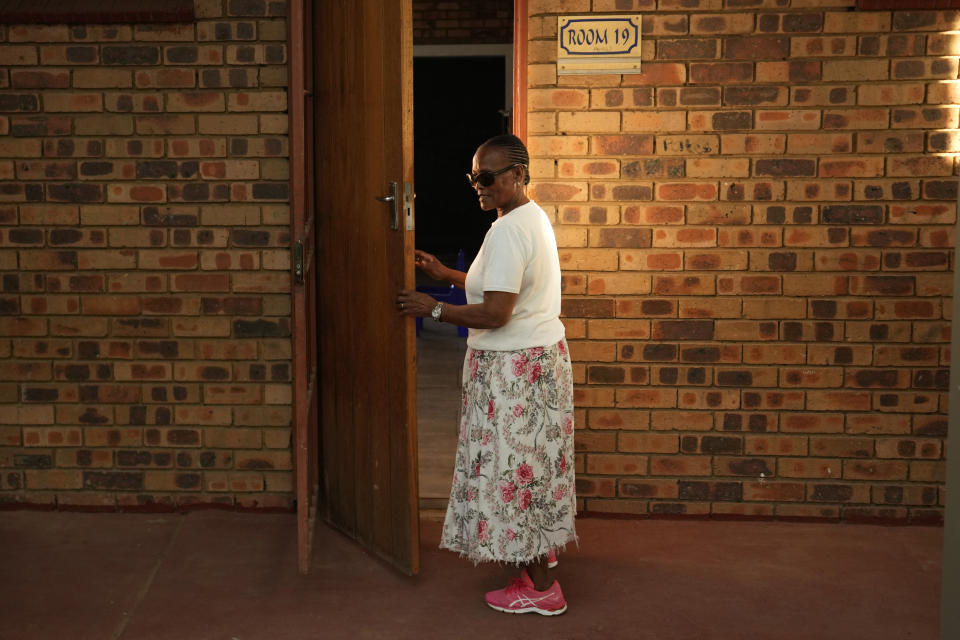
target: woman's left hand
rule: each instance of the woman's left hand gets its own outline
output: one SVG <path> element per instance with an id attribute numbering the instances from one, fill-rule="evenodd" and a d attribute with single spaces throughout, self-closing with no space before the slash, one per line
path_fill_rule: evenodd
<path id="1" fill-rule="evenodd" d="M 438 301 L 424 293 L 408 290 L 401 290 L 398 295 L 396 301 L 399 312 L 403 315 L 417 317 L 430 317 L 432 312 Z"/>

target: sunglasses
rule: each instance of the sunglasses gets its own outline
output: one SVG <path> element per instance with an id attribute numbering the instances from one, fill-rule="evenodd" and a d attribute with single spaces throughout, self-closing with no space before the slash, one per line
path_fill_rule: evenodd
<path id="1" fill-rule="evenodd" d="M 476 174 L 471 173 L 467 173 L 466 177 L 470 184 L 474 187 L 478 184 L 484 187 L 488 187 L 494 184 L 496 176 L 497 176 L 506 172 L 513 168 L 522 165 L 519 163 L 515 163 L 501 169 L 494 171 L 483 171 Z"/>

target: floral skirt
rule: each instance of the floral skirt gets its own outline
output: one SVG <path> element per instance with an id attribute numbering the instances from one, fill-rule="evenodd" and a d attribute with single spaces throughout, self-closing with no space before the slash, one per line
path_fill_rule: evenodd
<path id="1" fill-rule="evenodd" d="M 476 562 L 491 561 L 524 564 L 545 555 L 551 547 L 560 548 L 577 539 L 574 522 L 576 511 L 574 464 L 573 388 L 571 365 L 565 339 L 553 345 L 512 351 L 485 351 L 468 349 L 464 362 L 459 439 L 451 491 L 440 546 Z"/>

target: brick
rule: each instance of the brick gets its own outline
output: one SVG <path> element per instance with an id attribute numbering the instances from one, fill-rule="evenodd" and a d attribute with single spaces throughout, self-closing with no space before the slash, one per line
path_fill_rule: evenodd
<path id="1" fill-rule="evenodd" d="M 110 134 L 129 135 L 134 133 L 134 121 L 132 116 L 124 115 L 98 115 L 94 116 L 77 116 L 74 120 L 74 132 L 78 135 L 105 135 Z"/>
<path id="2" fill-rule="evenodd" d="M 137 315 L 140 311 L 140 300 L 137 298 L 132 298 L 117 296 L 87 296 L 82 299 L 82 310 L 84 314 L 95 315 Z"/>
<path id="3" fill-rule="evenodd" d="M 52 93 L 44 96 L 44 110 L 47 112 L 98 112 L 103 110 L 102 96 L 98 93 Z"/>
<path id="4" fill-rule="evenodd" d="M 586 456 L 586 473 L 601 475 L 640 475 L 645 474 L 647 466 L 647 460 L 646 456 L 590 454 Z"/>
<path id="5" fill-rule="evenodd" d="M 723 40 L 723 58 L 730 60 L 745 59 L 749 60 L 780 59 L 788 56 L 791 46 L 790 39 L 786 37 L 778 37 L 749 35 L 728 37 Z"/>
<path id="6" fill-rule="evenodd" d="M 851 106 L 855 104 L 856 93 L 848 86 L 824 85 L 810 86 L 804 85 L 791 87 L 790 94 L 791 103 L 800 106 Z"/>
<path id="7" fill-rule="evenodd" d="M 719 187 L 720 201 L 739 201 L 748 200 L 775 201 L 784 199 L 784 185 L 782 181 L 749 181 L 745 180 L 735 181 L 721 180 Z"/>
<path id="8" fill-rule="evenodd" d="M 135 184 L 114 184 L 108 185 L 107 192 L 107 201 L 113 203 L 149 203 L 164 202 L 166 199 L 166 192 L 164 188 L 148 185 Z"/>
<path id="9" fill-rule="evenodd" d="M 191 69 L 177 68 L 171 68 L 167 69 L 154 69 L 136 72 L 135 77 L 136 88 L 194 88 L 197 84 L 197 78 L 196 71 Z"/>
<path id="10" fill-rule="evenodd" d="M 873 180 L 869 181 L 858 181 L 855 185 L 854 200 L 891 200 L 899 198 L 912 199 L 918 196 L 922 192 L 920 180 Z"/>
<path id="11" fill-rule="evenodd" d="M 106 156 L 113 158 L 139 157 L 158 158 L 164 155 L 165 149 L 164 141 L 162 139 L 140 138 L 113 138 L 106 140 Z"/>
<path id="12" fill-rule="evenodd" d="M 162 94 L 158 93 L 109 93 L 106 95 L 105 106 L 107 111 L 122 112 L 126 113 L 131 112 L 139 113 L 160 111 L 163 100 Z"/>
<path id="13" fill-rule="evenodd" d="M 177 92 L 167 94 L 166 109 L 171 112 L 221 112 L 226 110 L 226 105 L 224 93 L 210 91 L 198 91 L 194 92 Z"/>
<path id="14" fill-rule="evenodd" d="M 936 107 L 924 108 L 898 107 L 891 110 L 891 125 L 893 129 L 902 128 L 956 128 L 958 121 L 958 110 L 951 107 Z"/>
<path id="15" fill-rule="evenodd" d="M 779 482 L 748 482 L 743 484 L 743 500 L 750 500 L 779 502 L 788 501 L 804 501 L 806 493 L 806 486 L 801 483 Z"/>
<path id="16" fill-rule="evenodd" d="M 649 112 L 640 111 L 636 112 L 626 112 L 623 116 L 623 130 L 628 131 L 644 131 L 655 132 L 684 131 L 687 127 L 687 116 L 685 112 L 679 111 L 669 111 Z"/>
<path id="17" fill-rule="evenodd" d="M 887 12 L 834 12 L 828 11 L 824 13 L 823 28 L 823 33 L 856 33 L 887 32 L 891 30 L 891 14 Z"/>
<path id="18" fill-rule="evenodd" d="M 753 63 L 745 62 L 733 62 L 699 63 L 690 63 L 690 83 L 726 84 L 749 83 L 755 80 Z"/>
<path id="19" fill-rule="evenodd" d="M 724 104 L 732 106 L 744 106 L 763 105 L 786 106 L 789 99 L 789 91 L 786 87 L 766 86 L 751 86 L 747 87 L 724 87 Z"/>
<path id="20" fill-rule="evenodd" d="M 109 468 L 113 466 L 113 451 L 94 449 L 59 449 L 55 452 L 56 456 L 56 466 L 62 467 Z"/>
<path id="21" fill-rule="evenodd" d="M 647 429 L 649 426 L 649 412 L 638 410 L 619 410 L 591 409 L 588 414 L 589 429 Z"/>
<path id="22" fill-rule="evenodd" d="M 720 138 L 720 148 L 723 155 L 732 154 L 740 155 L 747 154 L 761 154 L 766 155 L 783 153 L 788 136 L 780 134 L 763 134 L 759 135 L 747 134 L 722 134 Z"/>
<path id="23" fill-rule="evenodd" d="M 895 485 L 889 485 L 885 486 L 877 486 L 873 487 L 873 502 L 887 504 L 931 505 L 936 503 L 938 491 L 935 487 L 906 487 Z"/>
<path id="24" fill-rule="evenodd" d="M 650 474 L 656 476 L 707 476 L 711 474 L 710 458 L 697 456 L 650 456 Z"/>
<path id="25" fill-rule="evenodd" d="M 43 180 L 47 179 L 62 180 L 67 180 L 76 179 L 77 175 L 77 164 L 72 161 L 24 161 L 17 163 L 17 178 L 24 180 Z"/>
<path id="26" fill-rule="evenodd" d="M 679 498 L 690 500 L 712 500 L 742 502 L 742 484 L 734 482 L 703 482 L 682 480 L 678 482 Z"/>
<path id="27" fill-rule="evenodd" d="M 8 36 L 10 42 L 65 42 L 70 40 L 70 33 L 66 25 L 16 25 L 10 27 Z"/>
<path id="28" fill-rule="evenodd" d="M 873 404 L 875 410 L 886 412 L 933 412 L 937 410 L 938 398 L 936 394 L 923 392 L 883 392 L 876 395 Z"/>
<path id="29" fill-rule="evenodd" d="M 28 70 L 22 70 L 17 69 L 11 70 L 10 77 L 10 83 L 13 88 L 18 89 L 47 89 L 68 88 L 70 85 L 70 76 L 68 71 Z M 3 97 L 9 99 L 7 95 Z"/>
<path id="30" fill-rule="evenodd" d="M 141 135 L 170 135 L 191 134 L 195 133 L 195 122 L 193 116 L 175 115 L 151 115 L 147 116 L 134 116 L 136 134 Z M 168 145 L 171 155 L 183 155 L 176 153 L 176 145 L 179 139 L 168 139 Z"/>
<path id="31" fill-rule="evenodd" d="M 856 59 L 858 60 L 830 60 L 822 62 L 822 81 L 827 82 L 859 82 L 863 83 L 890 79 L 890 64 L 886 59 L 872 60 Z M 898 78 L 894 70 L 893 77 Z"/>
<path id="32" fill-rule="evenodd" d="M 96 64 L 100 63 L 100 55 L 98 47 L 85 45 L 74 45 L 70 46 L 40 46 L 40 63 L 44 65 L 54 65 L 67 66 L 87 64 Z"/>
<path id="33" fill-rule="evenodd" d="M 74 470 L 58 469 L 50 469 L 48 470 L 29 470 L 24 473 L 25 487 L 29 489 L 36 490 L 69 489 L 79 489 L 83 488 L 83 479 L 82 472 Z"/>
<path id="34" fill-rule="evenodd" d="M 741 350 L 739 346 L 733 345 L 724 345 L 720 346 L 714 345 L 693 344 L 691 345 L 680 345 L 679 351 L 680 361 L 687 363 L 739 363 L 742 359 Z"/>
<path id="35" fill-rule="evenodd" d="M 131 71 L 122 69 L 92 68 L 78 68 L 73 70 L 73 87 L 78 89 L 87 88 L 131 88 L 133 85 L 133 76 Z"/>
<path id="36" fill-rule="evenodd" d="M 582 136 L 531 136 L 527 142 L 528 149 L 532 155 L 585 155 L 588 147 L 589 138 Z M 256 124 L 256 116 L 245 116 L 235 115 L 234 118 L 250 118 Z M 254 125 L 254 132 L 256 132 L 256 125 Z"/>
<path id="37" fill-rule="evenodd" d="M 591 478 L 584 476 L 578 476 L 576 482 L 576 492 L 578 496 L 600 496 L 613 497 L 616 489 L 615 479 L 611 478 Z"/>
<path id="38" fill-rule="evenodd" d="M 660 480 L 643 478 L 639 479 L 620 480 L 618 484 L 618 495 L 634 498 L 645 498 L 674 499 L 678 497 L 677 482 L 672 480 Z M 623 506 L 610 508 L 613 513 L 625 513 Z"/>
<path id="39" fill-rule="evenodd" d="M 23 428 L 23 442 L 26 447 L 60 447 L 79 446 L 82 440 L 81 429 L 74 427 L 35 427 L 31 426 Z"/>
<path id="40" fill-rule="evenodd" d="M 909 462 L 909 476 L 911 480 L 923 482 L 939 482 L 941 483 L 945 481 L 945 464 L 942 462 Z"/>
<path id="41" fill-rule="evenodd" d="M 716 38 L 699 38 L 687 37 L 682 39 L 659 39 L 656 43 L 657 47 L 656 58 L 667 60 L 712 59 L 719 57 L 720 43 Z M 724 51 L 725 57 L 741 57 L 726 53 L 728 44 L 724 42 Z"/>
<path id="42" fill-rule="evenodd" d="M 42 146 L 40 140 L 0 140 L 0 154 L 8 158 L 39 157 L 42 155 Z M 19 195 L 25 192 L 22 188 L 18 190 Z"/>
<path id="43" fill-rule="evenodd" d="M 21 296 L 21 307 L 24 312 L 34 315 L 67 315 L 79 313 L 79 304 L 76 296 Z"/>
<path id="44" fill-rule="evenodd" d="M 755 112 L 754 121 L 754 129 L 760 131 L 795 130 L 815 130 L 820 128 L 821 118 L 820 112 L 815 110 L 797 110 L 759 110 Z"/>
<path id="45" fill-rule="evenodd" d="M 243 138 L 233 137 L 229 139 L 230 155 L 235 156 L 262 157 L 284 156 L 288 154 L 288 147 L 287 140 L 282 138 L 268 137 L 249 137 Z M 225 116 L 228 118 L 238 116 Z"/>
<path id="46" fill-rule="evenodd" d="M 858 104 L 865 105 L 913 105 L 923 102 L 924 90 L 924 84 L 880 84 L 868 83 L 858 88 Z"/>
<path id="47" fill-rule="evenodd" d="M 227 110 L 233 112 L 240 111 L 255 111 L 259 112 L 270 111 L 284 111 L 287 109 L 286 92 L 272 91 L 264 91 L 260 92 L 242 92 L 232 93 L 228 95 Z"/>
<path id="48" fill-rule="evenodd" d="M 752 33 L 754 29 L 754 17 L 745 13 L 705 13 L 703 14 L 691 14 L 690 19 L 690 34 L 705 34 L 716 33 L 723 34 Z"/>
<path id="49" fill-rule="evenodd" d="M 890 462 L 846 460 L 842 463 L 844 464 L 843 477 L 846 479 L 878 479 L 889 480 L 906 479 L 908 471 L 908 463 L 904 462 Z"/>
<path id="50" fill-rule="evenodd" d="M 558 124 L 562 130 L 572 133 L 588 133 L 615 132 L 620 130 L 621 120 L 621 115 L 617 113 L 593 112 L 559 112 L 558 117 Z M 636 126 L 629 126 L 625 124 L 624 130 L 637 130 Z"/>
<path id="51" fill-rule="evenodd" d="M 794 58 L 815 57 L 836 57 L 840 56 L 849 57 L 857 55 L 857 38 L 853 36 L 843 36 L 823 37 L 819 36 L 801 37 L 790 38 L 790 57 Z"/>
<path id="52" fill-rule="evenodd" d="M 808 487 L 808 499 L 812 501 L 865 503 L 869 501 L 869 487 L 864 485 L 836 484 L 813 484 Z"/>
<path id="53" fill-rule="evenodd" d="M 4 45 L 0 50 L 0 66 L 27 65 L 36 65 L 38 62 L 37 48 L 34 46 L 12 46 Z"/>
<path id="54" fill-rule="evenodd" d="M 877 441 L 877 458 L 939 458 L 941 453 L 941 442 L 937 440 L 898 439 L 883 439 Z"/>
<path id="55" fill-rule="evenodd" d="M 778 83 L 787 82 L 794 83 L 817 82 L 821 82 L 821 61 L 806 61 L 775 62 L 756 62 L 755 80 L 759 83 Z"/>
<path id="56" fill-rule="evenodd" d="M 533 110 L 564 108 L 571 109 L 582 109 L 588 106 L 590 102 L 589 92 L 585 90 L 567 89 L 533 89 L 528 92 L 528 107 Z"/>
<path id="57" fill-rule="evenodd" d="M 656 94 L 656 104 L 664 107 L 687 106 L 708 106 L 719 107 L 721 103 L 721 89 L 717 87 L 703 87 L 692 86 L 679 88 L 658 88 Z"/>
<path id="58" fill-rule="evenodd" d="M 103 41 L 127 41 L 132 40 L 133 36 L 132 28 L 127 25 L 114 25 L 77 25 L 71 27 L 71 36 L 74 41 L 88 41 L 92 42 Z"/>
<path id="59" fill-rule="evenodd" d="M 650 62 L 643 65 L 643 73 L 625 75 L 622 82 L 622 86 L 652 86 L 656 87 L 674 85 L 683 85 L 686 81 L 686 65 L 681 63 L 665 62 Z"/>

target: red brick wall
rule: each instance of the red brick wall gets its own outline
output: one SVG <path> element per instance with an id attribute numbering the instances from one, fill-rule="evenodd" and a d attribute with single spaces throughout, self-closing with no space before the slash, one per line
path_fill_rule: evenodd
<path id="1" fill-rule="evenodd" d="M 513 0 L 413 0 L 413 36 L 415 45 L 434 44 L 477 44 L 510 43 L 513 38 Z"/>
<path id="2" fill-rule="evenodd" d="M 529 0 L 529 133 L 535 196 L 554 217 L 564 270 L 564 316 L 575 364 L 579 495 L 585 512 L 940 521 L 942 517 L 952 274 L 958 150 L 958 61 L 957 12 L 855 11 L 855 0 L 773 2 L 768 0 Z M 556 15 L 616 11 L 643 13 L 643 74 L 556 76 Z"/>
<path id="3" fill-rule="evenodd" d="M 789 7 L 763 0 L 530 0 L 529 134 L 537 199 L 555 216 L 565 273 L 565 313 L 577 376 L 580 495 L 585 511 L 935 521 L 941 517 L 958 128 L 956 16 L 954 12 L 850 11 L 856 0 L 792 0 Z M 290 390 L 285 3 L 272 0 L 196 0 L 197 23 L 185 26 L 0 27 L 0 502 L 78 507 L 290 506 Z M 645 13 L 642 75 L 555 76 L 556 14 L 619 11 Z"/>
<path id="4" fill-rule="evenodd" d="M 196 0 L 197 23 L 182 25 L 0 26 L 0 504 L 25 502 L 70 507 L 175 508 L 206 502 L 253 507 L 287 507 L 291 504 L 288 176 L 285 2 L 258 0 Z"/>

